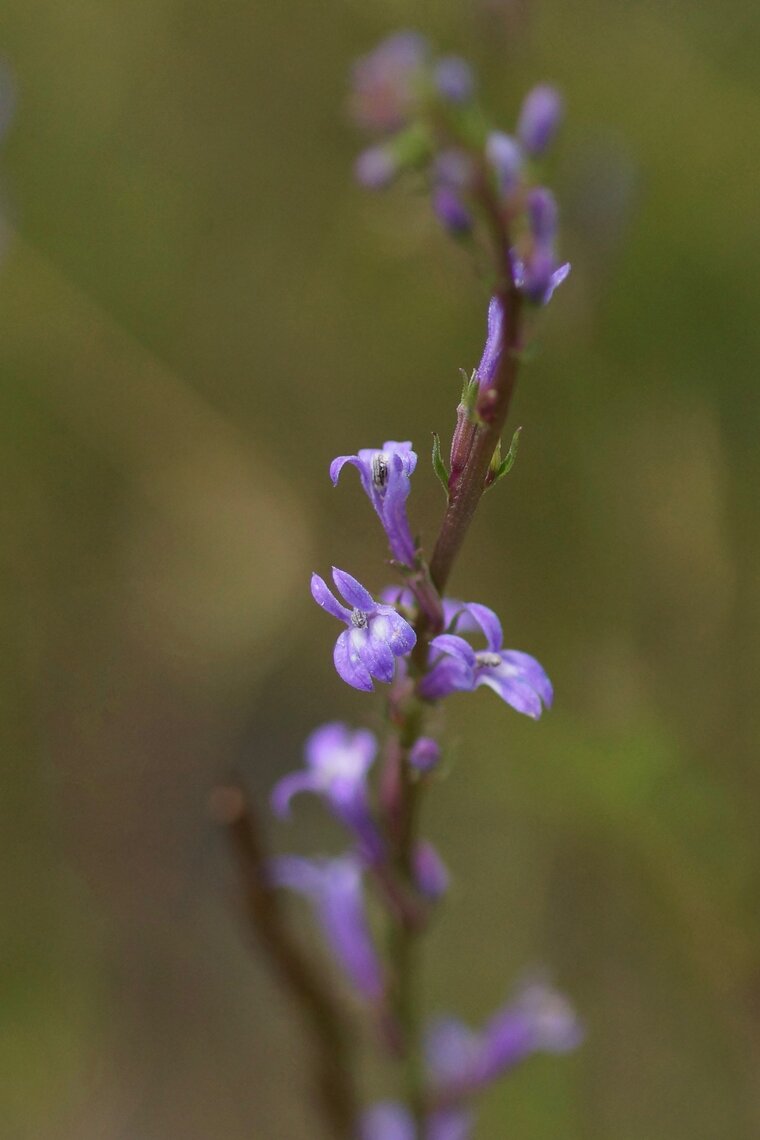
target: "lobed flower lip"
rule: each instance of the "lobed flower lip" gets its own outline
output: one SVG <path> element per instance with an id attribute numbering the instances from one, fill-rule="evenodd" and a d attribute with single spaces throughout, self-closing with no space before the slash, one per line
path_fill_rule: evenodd
<path id="1" fill-rule="evenodd" d="M 376 602 L 365 588 L 354 577 L 333 566 L 332 576 L 336 586 L 348 606 L 341 604 L 320 576 L 314 573 L 311 580 L 311 592 L 317 604 L 349 627 L 337 638 L 334 653 L 334 664 L 339 676 L 349 685 L 363 691 L 374 691 L 373 678 L 388 684 L 393 679 L 395 668 L 395 658 L 404 656 L 412 650 L 416 642 L 416 634 L 407 621 L 391 606 Z"/>

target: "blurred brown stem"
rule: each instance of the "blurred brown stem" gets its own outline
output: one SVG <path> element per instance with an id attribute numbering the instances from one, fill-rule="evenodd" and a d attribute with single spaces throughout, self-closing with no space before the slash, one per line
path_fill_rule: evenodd
<path id="1" fill-rule="evenodd" d="M 284 915 L 278 894 L 269 884 L 266 873 L 266 855 L 254 811 L 243 790 L 239 785 L 216 788 L 211 801 L 211 810 L 216 822 L 224 827 L 244 886 L 247 917 L 258 944 L 264 949 L 280 982 L 300 1009 L 311 1038 L 317 1097 L 328 1135 L 335 1140 L 349 1140 L 354 1134 L 358 1112 L 351 1054 L 351 1034 L 339 1002 L 332 994 L 330 983 L 294 939 Z"/>

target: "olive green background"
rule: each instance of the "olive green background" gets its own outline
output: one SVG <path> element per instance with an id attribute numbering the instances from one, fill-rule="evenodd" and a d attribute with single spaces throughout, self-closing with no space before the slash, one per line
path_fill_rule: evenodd
<path id="1" fill-rule="evenodd" d="M 556 683 L 556 709 L 535 725 L 483 692 L 449 702 L 450 771 L 426 804 L 426 826 L 453 870 L 452 894 L 429 941 L 425 1006 L 481 1021 L 521 975 L 546 966 L 583 1012 L 588 1040 L 577 1056 L 535 1060 L 485 1097 L 478 1138 L 534 1140 L 752 1140 L 760 1134 L 760 890 L 758 400 L 760 9 L 748 3 L 692 2 L 275 0 L 6 0 L 0 20 L 0 48 L 15 78 L 19 105 L 0 152 L 5 248 L 0 274 L 0 415 L 3 557 L 3 757 L 0 781 L 0 1133 L 11 1140 L 222 1140 L 310 1137 L 299 1028 L 245 941 L 225 851 L 206 813 L 209 788 L 236 764 L 263 798 L 277 775 L 299 765 L 303 736 L 326 716 L 376 724 L 380 704 L 339 684 L 330 663 L 336 628 L 309 600 L 308 573 L 337 562 L 376 590 L 386 581 L 382 536 L 352 474 L 333 492 L 326 470 L 331 456 L 392 438 L 413 438 L 425 458 L 433 429 L 449 435 L 461 367 L 472 368 L 482 347 L 487 297 L 466 255 L 441 235 L 419 195 L 365 196 L 350 180 L 358 141 L 345 116 L 348 63 L 395 26 L 413 26 L 476 62 L 495 119 L 509 130 L 525 88 L 543 78 L 562 85 L 570 113 L 551 173 L 564 209 L 563 247 L 574 267 L 541 324 L 541 352 L 522 376 L 512 421 L 525 427 L 516 470 L 484 503 L 451 588 L 502 613 L 508 645 L 536 653 Z M 314 803 L 271 834 L 279 849 L 339 850 L 341 837 Z M 444 500 L 424 460 L 409 505 L 424 539 L 433 538 Z M 392 1075 L 366 1067 L 367 1090 L 392 1091 Z"/>

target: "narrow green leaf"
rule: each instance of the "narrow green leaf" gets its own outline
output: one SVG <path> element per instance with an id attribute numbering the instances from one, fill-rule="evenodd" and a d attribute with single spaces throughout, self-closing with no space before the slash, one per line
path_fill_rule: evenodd
<path id="1" fill-rule="evenodd" d="M 449 493 L 448 488 L 449 475 L 442 457 L 441 451 L 440 438 L 438 433 L 433 433 L 433 438 L 432 461 L 434 471 L 445 491 L 447 498 Z"/>

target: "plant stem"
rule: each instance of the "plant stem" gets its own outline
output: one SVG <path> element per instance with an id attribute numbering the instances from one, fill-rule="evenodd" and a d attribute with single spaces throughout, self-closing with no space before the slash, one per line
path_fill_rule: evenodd
<path id="1" fill-rule="evenodd" d="M 211 810 L 216 822 L 225 827 L 245 889 L 247 916 L 259 944 L 264 948 L 279 979 L 301 1010 L 311 1037 L 314 1059 L 316 1094 L 328 1136 L 335 1140 L 350 1140 L 354 1135 L 357 1117 L 357 1100 L 354 1086 L 350 1036 L 341 1007 L 333 996 L 330 985 L 293 937 L 282 911 L 277 892 L 270 887 L 265 873 L 266 855 L 251 805 L 240 785 L 216 788 L 211 801 Z"/>
<path id="2" fill-rule="evenodd" d="M 418 640 L 411 661 L 413 675 L 425 674 L 429 640 L 442 629 L 442 595 L 485 488 L 488 469 L 505 425 L 517 377 L 521 339 L 522 296 L 515 286 L 509 251 L 510 244 L 508 226 L 484 169 L 481 176 L 480 199 L 493 244 L 499 280 L 496 296 L 502 308 L 503 342 L 499 364 L 491 384 L 480 390 L 468 453 L 458 471 L 453 471 L 449 489 L 449 499 L 430 563 L 429 573 L 421 572 L 411 584 L 419 603 L 414 626 Z M 391 927 L 391 956 L 394 969 L 393 1008 L 402 1032 L 405 1065 L 405 1097 L 419 1127 L 423 1125 L 425 1111 L 425 1077 L 420 1034 L 418 1003 L 416 996 L 418 928 L 398 919 Z M 422 787 L 409 762 L 409 751 L 423 731 L 426 710 L 414 698 L 398 711 L 396 745 L 388 761 L 396 765 L 394 776 L 397 786 L 396 857 L 399 872 L 413 884 L 413 861 L 417 838 Z"/>

